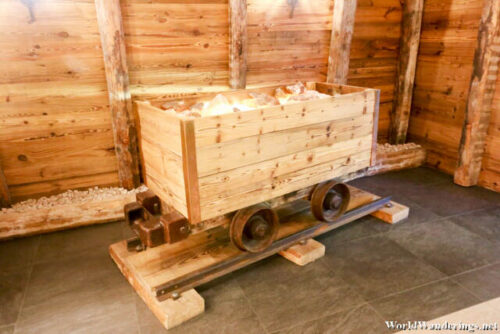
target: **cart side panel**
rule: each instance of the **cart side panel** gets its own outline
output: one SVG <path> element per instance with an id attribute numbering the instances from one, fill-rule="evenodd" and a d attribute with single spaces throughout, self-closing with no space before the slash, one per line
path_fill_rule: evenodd
<path id="1" fill-rule="evenodd" d="M 184 178 L 182 138 L 181 133 L 181 122 L 178 118 L 150 105 L 148 102 L 141 102 L 137 101 L 136 107 L 140 132 L 140 147 L 144 171 L 145 184 L 165 202 L 187 217 L 188 213 L 186 197 L 186 190 Z"/>
<path id="2" fill-rule="evenodd" d="M 333 178 L 347 174 L 370 166 L 372 152 L 376 90 L 367 90 L 351 93 L 327 99 L 317 100 L 254 111 L 224 115 L 211 119 L 198 119 L 195 124 L 200 203 L 202 219 L 207 219 L 279 196 Z M 231 119 L 226 121 L 225 115 Z"/>
<path id="3" fill-rule="evenodd" d="M 196 142 L 198 148 L 214 145 L 246 137 L 264 134 L 297 127 L 301 127 L 327 121 L 359 115 L 359 106 L 365 107 L 367 100 L 373 101 L 374 89 L 365 89 L 360 92 L 334 96 L 334 97 L 266 108 L 202 118 L 195 119 Z M 329 110 L 336 110 L 332 114 Z"/>

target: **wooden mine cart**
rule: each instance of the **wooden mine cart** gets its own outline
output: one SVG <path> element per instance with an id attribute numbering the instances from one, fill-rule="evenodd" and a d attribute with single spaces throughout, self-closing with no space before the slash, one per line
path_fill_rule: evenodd
<path id="1" fill-rule="evenodd" d="M 199 118 L 187 118 L 161 110 L 160 105 L 165 102 L 135 102 L 136 109 L 144 178 L 146 184 L 152 193 L 140 195 L 139 201 L 126 206 L 126 217 L 139 238 L 133 242 L 140 247 L 152 247 L 181 240 L 193 234 L 231 221 L 229 231 L 232 242 L 240 249 L 251 252 L 261 252 L 273 242 L 278 232 L 279 220 L 273 208 L 275 204 L 299 197 L 309 199 L 316 218 L 323 221 L 334 221 L 347 209 L 349 194 L 348 187 L 330 180 L 369 167 L 374 160 L 377 132 L 379 90 L 314 82 L 307 84 L 307 88 L 332 96 L 326 98 Z M 230 102 L 237 102 L 248 97 L 249 92 L 272 94 L 280 85 L 224 93 Z M 184 99 L 187 104 L 210 100 L 216 93 L 210 93 Z M 166 206 L 162 213 L 160 199 Z"/>

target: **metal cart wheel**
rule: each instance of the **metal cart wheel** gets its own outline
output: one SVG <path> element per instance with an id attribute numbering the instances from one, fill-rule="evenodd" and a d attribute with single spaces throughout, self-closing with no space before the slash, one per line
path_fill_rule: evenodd
<path id="1" fill-rule="evenodd" d="M 316 185 L 311 197 L 311 209 L 316 219 L 328 222 L 334 221 L 341 217 L 343 213 L 347 210 L 350 198 L 350 192 L 348 187 L 342 183 L 337 183 L 334 181 L 330 181 Z"/>
<path id="2" fill-rule="evenodd" d="M 279 228 L 279 218 L 275 211 L 264 204 L 259 204 L 239 210 L 234 216 L 230 225 L 230 237 L 233 244 L 240 249 L 246 251 L 253 253 L 261 252 L 271 245 L 277 236 Z"/>

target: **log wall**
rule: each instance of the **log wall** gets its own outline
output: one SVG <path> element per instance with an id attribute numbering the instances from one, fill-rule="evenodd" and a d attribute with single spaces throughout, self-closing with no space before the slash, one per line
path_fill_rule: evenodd
<path id="1" fill-rule="evenodd" d="M 2 0 L 0 5 L 0 161 L 13 201 L 61 192 L 68 189 L 119 184 L 104 66 L 94 0 Z M 168 93 L 192 92 L 228 89 L 229 31 L 227 0 L 121 0 L 131 92 L 133 97 L 149 98 Z M 295 80 L 325 81 L 326 77 L 334 0 L 307 1 L 303 0 L 247 0 L 248 66 L 247 83 L 251 86 Z M 386 141 L 393 96 L 400 34 L 401 6 L 399 0 L 358 0 L 352 47 L 348 84 L 382 89 L 381 100 L 379 138 Z"/>
<path id="2" fill-rule="evenodd" d="M 467 102 L 475 48 L 477 44 L 478 29 L 484 3 L 484 0 L 425 0 L 420 44 L 415 83 L 412 111 L 409 127 L 408 140 L 422 144 L 427 150 L 427 163 L 452 175 L 457 167 L 459 147 Z"/>

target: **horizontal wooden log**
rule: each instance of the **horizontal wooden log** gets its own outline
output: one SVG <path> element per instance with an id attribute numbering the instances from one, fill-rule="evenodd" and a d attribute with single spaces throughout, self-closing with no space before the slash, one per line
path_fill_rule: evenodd
<path id="1" fill-rule="evenodd" d="M 0 239 L 48 232 L 81 226 L 120 220 L 124 219 L 123 212 L 123 206 L 127 203 L 135 201 L 135 194 L 131 192 L 122 196 L 105 200 L 97 199 L 83 203 L 62 205 L 49 208 L 25 210 L 21 212 L 10 209 L 0 210 Z M 424 164 L 426 152 L 422 147 L 414 144 L 407 144 L 403 145 L 379 145 L 377 151 L 377 159 L 375 165 L 367 169 L 343 176 L 337 179 L 346 182 L 357 178 L 408 168 L 414 168 Z M 193 226 L 193 233 L 197 233 L 229 222 L 230 214 L 216 218 L 208 220 Z M 312 187 L 307 187 L 291 196 L 281 196 L 271 201 L 273 207 L 280 206 L 293 200 L 307 196 Z"/>

